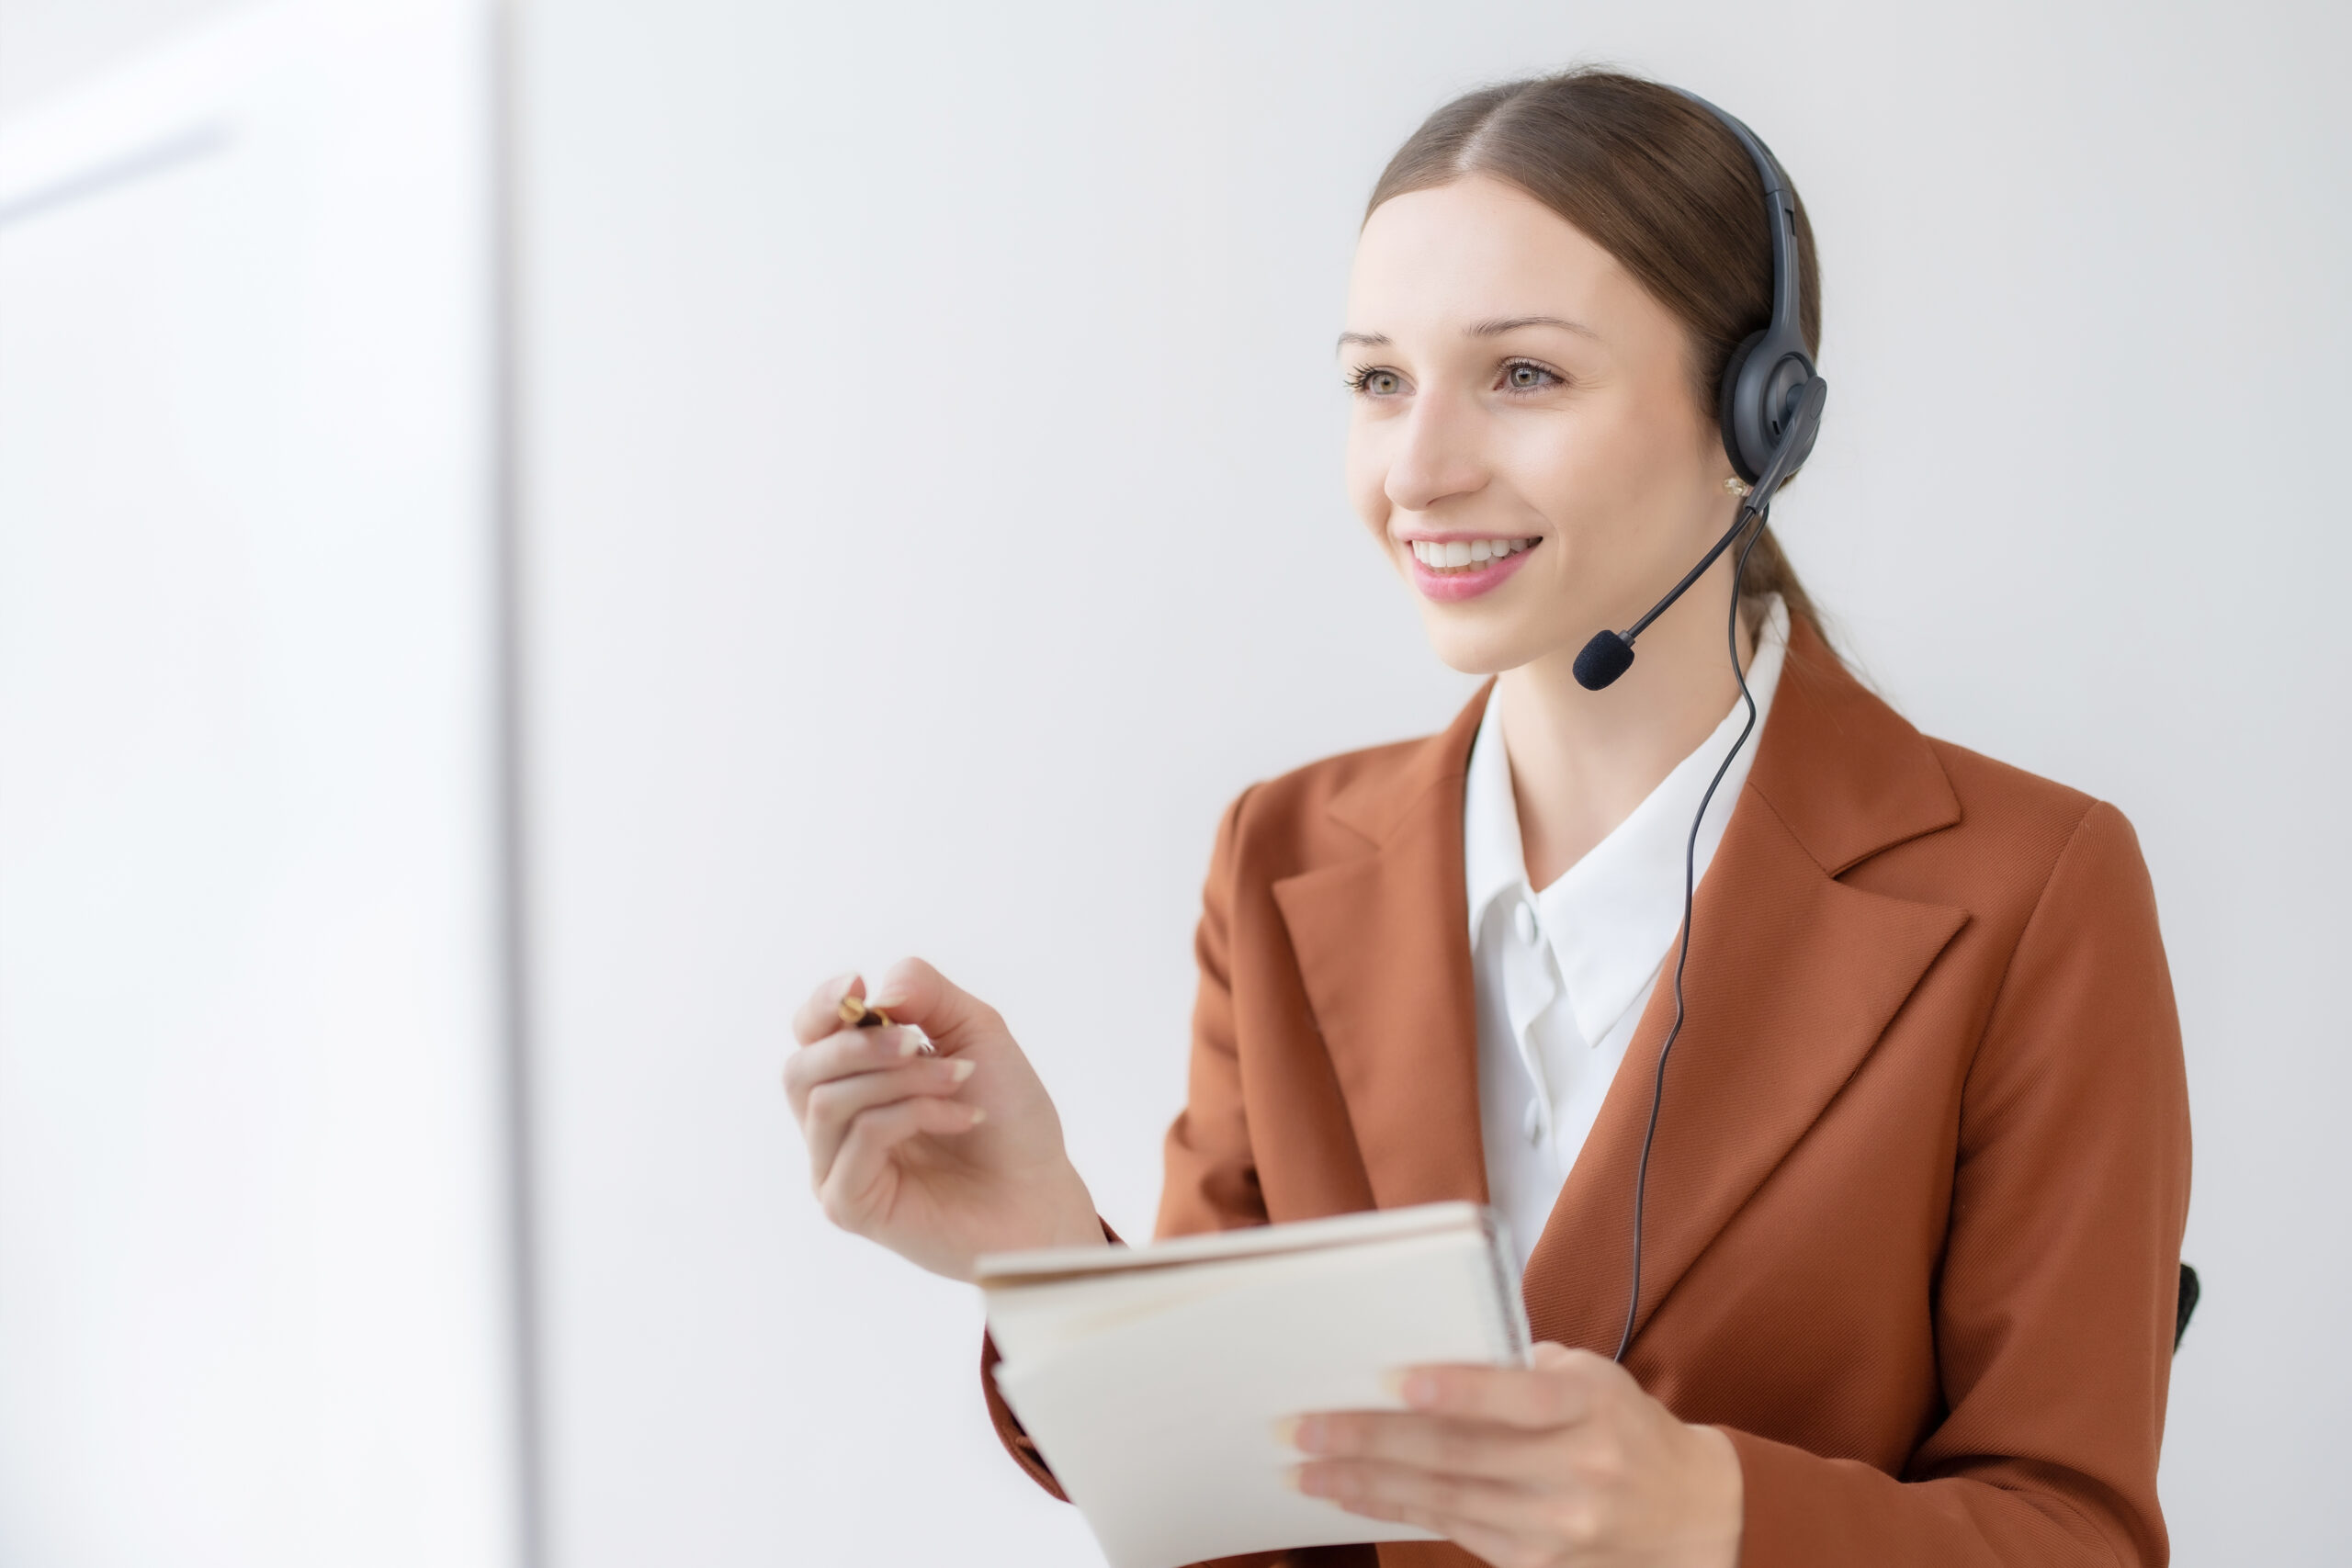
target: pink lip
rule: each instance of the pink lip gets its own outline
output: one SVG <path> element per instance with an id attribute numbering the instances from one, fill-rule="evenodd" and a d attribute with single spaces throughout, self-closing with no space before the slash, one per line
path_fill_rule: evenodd
<path id="1" fill-rule="evenodd" d="M 1465 601 L 1489 592 L 1517 572 L 1540 545 L 1533 545 L 1501 558 L 1441 573 L 1430 569 L 1411 553 L 1408 543 L 1405 547 L 1405 560 L 1416 588 L 1428 599 L 1444 603 Z"/>

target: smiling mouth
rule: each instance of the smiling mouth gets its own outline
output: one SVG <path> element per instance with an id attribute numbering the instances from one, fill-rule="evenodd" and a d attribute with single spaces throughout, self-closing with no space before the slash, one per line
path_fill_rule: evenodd
<path id="1" fill-rule="evenodd" d="M 1473 576 L 1540 544 L 1539 537 L 1499 538 L 1408 541 L 1408 547 L 1416 560 L 1426 570 L 1438 576 Z"/>

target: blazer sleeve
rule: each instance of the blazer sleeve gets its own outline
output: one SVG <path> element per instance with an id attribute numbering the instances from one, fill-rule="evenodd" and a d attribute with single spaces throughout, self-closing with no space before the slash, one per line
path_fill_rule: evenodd
<path id="1" fill-rule="evenodd" d="M 1239 873 L 1241 818 L 1250 794 L 1247 789 L 1225 811 L 1216 832 L 1194 945 L 1198 975 L 1186 1102 L 1164 1138 L 1164 1181 L 1155 1233 L 1162 1238 L 1266 1224 L 1269 1217 L 1260 1186 L 1243 1100 L 1233 999 L 1231 933 Z"/>
<path id="2" fill-rule="evenodd" d="M 1194 1010 L 1187 1104 L 1176 1118 L 1166 1138 L 1166 1178 L 1157 1229 L 1164 1236 L 1265 1223 L 1241 1100 L 1230 983 L 1229 940 L 1241 809 L 1249 793 L 1246 789 L 1224 812 L 1216 837 L 1195 941 L 1199 982 Z M 991 1421 L 1009 1453 L 1050 1495 L 1067 1500 L 1034 1440 L 1021 1427 L 995 1384 L 993 1368 L 1000 1358 L 991 1338 L 984 1334 L 980 1380 Z M 1114 1246 L 1124 1244 L 1106 1222 L 1103 1233 Z"/>
<path id="3" fill-rule="evenodd" d="M 1993 1568 L 1993 1564 L 2159 1565 L 2169 1558 L 2155 1483 L 2176 1323 L 2178 1258 L 2188 1199 L 2190 1148 L 2183 1051 L 2153 892 L 2133 832 L 2119 811 L 2098 803 L 2083 817 L 2058 859 L 2012 953 L 1965 1079 L 1950 1227 L 1934 1310 L 1945 1409 L 1901 1478 L 1733 1430 L 1746 1482 L 1743 1568 L 1858 1568 L 1897 1562 L 1927 1568 Z"/>

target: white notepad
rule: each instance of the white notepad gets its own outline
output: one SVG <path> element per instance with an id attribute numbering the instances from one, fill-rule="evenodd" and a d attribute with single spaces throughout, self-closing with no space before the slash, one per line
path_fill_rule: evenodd
<path id="1" fill-rule="evenodd" d="M 1380 1380 L 1384 1371 L 1430 1361 L 1526 1365 L 1530 1337 L 1500 1215 L 1469 1202 L 1451 1202 L 1202 1235 L 1136 1248 L 1063 1248 L 986 1255 L 978 1260 L 1001 1392 L 1115 1568 L 1170 1568 L 1238 1552 L 1322 1544 L 1437 1539 L 1418 1528 L 1367 1518 L 1288 1489 L 1282 1472 L 1303 1457 L 1275 1440 L 1278 1418 L 1317 1410 L 1403 1407 Z"/>

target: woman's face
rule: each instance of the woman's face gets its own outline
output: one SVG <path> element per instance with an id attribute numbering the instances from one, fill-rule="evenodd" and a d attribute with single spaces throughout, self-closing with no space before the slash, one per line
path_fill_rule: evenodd
<path id="1" fill-rule="evenodd" d="M 1387 200 L 1364 224 L 1352 268 L 1340 354 L 1354 400 L 1346 457 L 1351 502 L 1411 588 L 1438 655 L 1463 671 L 1494 673 L 1577 649 L 1599 628 L 1625 626 L 1678 580 L 1731 523 L 1736 502 L 1723 487 L 1731 471 L 1713 420 L 1702 417 L 1690 389 L 1686 329 L 1600 246 L 1515 186 L 1478 175 Z"/>

